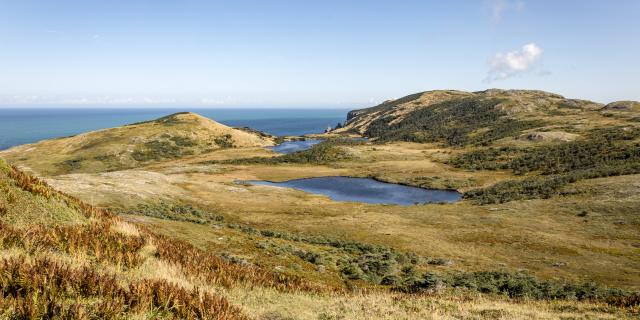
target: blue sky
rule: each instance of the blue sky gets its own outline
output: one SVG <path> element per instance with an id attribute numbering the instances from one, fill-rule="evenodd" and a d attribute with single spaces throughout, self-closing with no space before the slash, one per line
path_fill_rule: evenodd
<path id="1" fill-rule="evenodd" d="M 0 105 L 156 105 L 361 107 L 420 91 L 436 89 L 481 90 L 494 87 L 548 90 L 570 97 L 606 102 L 617 100 L 640 100 L 640 0 L 580 0 L 550 1 L 536 0 L 384 1 L 185 1 L 0 0 Z"/>

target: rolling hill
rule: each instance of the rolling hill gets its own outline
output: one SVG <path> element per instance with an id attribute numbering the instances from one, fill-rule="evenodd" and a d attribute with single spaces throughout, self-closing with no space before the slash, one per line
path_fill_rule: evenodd
<path id="1" fill-rule="evenodd" d="M 352 111 L 344 128 L 322 137 L 330 139 L 302 152 L 276 156 L 261 146 L 274 144 L 274 138 L 248 129 L 232 129 L 191 113 L 174 114 L 155 120 L 12 148 L 0 154 L 0 177 L 0 318 L 37 318 L 48 317 L 125 319 L 176 318 L 211 319 L 414 319 L 466 318 L 481 319 L 633 318 L 638 316 L 638 232 L 640 124 L 634 102 L 620 102 L 604 105 L 543 92 L 490 90 L 482 92 L 436 91 L 415 94 L 371 108 Z M 298 191 L 241 184 L 237 180 L 276 180 L 335 175 L 367 177 L 430 188 L 456 188 L 466 196 L 458 203 L 403 206 L 374 205 L 336 201 Z M 336 132 L 371 136 L 369 141 L 336 138 Z"/>
<path id="2" fill-rule="evenodd" d="M 55 175 L 73 173 L 113 171 L 137 167 L 155 162 L 201 154 L 227 148 L 259 147 L 273 145 L 273 139 L 268 136 L 244 130 L 231 128 L 194 113 L 184 112 L 166 116 L 155 120 L 85 133 L 69 137 L 47 140 L 36 143 L 19 146 L 0 152 L 0 156 L 11 162 L 44 175 Z"/>
<path id="3" fill-rule="evenodd" d="M 330 319 L 346 317 L 350 319 L 404 319 L 454 317 L 490 319 L 496 316 L 511 318 L 549 318 L 585 316 L 600 318 L 623 318 L 634 315 L 632 309 L 618 308 L 634 305 L 636 297 L 616 290 L 606 290 L 589 285 L 574 287 L 539 281 L 534 278 L 510 275 L 506 273 L 469 274 L 454 281 L 471 281 L 499 291 L 509 288 L 504 294 L 515 295 L 525 292 L 541 294 L 539 298 L 518 304 L 498 295 L 477 295 L 470 291 L 432 291 L 432 295 L 414 294 L 435 286 L 445 287 L 439 278 L 429 274 L 411 281 L 405 291 L 391 292 L 381 289 L 366 293 L 354 288 L 347 290 L 331 284 L 311 283 L 303 279 L 220 256 L 218 252 L 200 249 L 183 240 L 155 233 L 149 226 L 91 206 L 75 198 L 55 190 L 41 180 L 24 173 L 0 160 L 0 304 L 0 317 L 11 319 L 232 319 L 287 319 L 291 316 L 304 319 Z M 355 249 L 374 252 L 379 248 L 354 243 L 326 242 L 319 238 L 298 239 L 279 233 L 267 232 L 245 227 L 242 232 L 249 234 L 249 243 L 254 239 L 276 239 L 298 245 L 303 241 L 315 248 L 326 245 L 353 253 Z M 549 301 L 547 295 L 578 294 L 581 302 L 564 299 Z M 320 257 L 300 256 L 311 261 Z M 187 211 L 179 211 L 179 218 Z"/>
<path id="4" fill-rule="evenodd" d="M 522 178 L 501 182 L 486 188 L 468 191 L 464 196 L 480 203 L 500 203 L 521 199 L 549 198 L 560 193 L 563 186 L 580 180 L 640 173 L 640 112 L 637 107 L 640 103 L 631 101 L 621 101 L 604 105 L 585 100 L 568 99 L 556 94 L 539 91 L 523 90 L 502 90 L 493 89 L 474 93 L 454 91 L 430 91 L 411 95 L 370 108 L 351 111 L 345 126 L 335 132 L 358 132 L 380 143 L 399 141 L 436 144 L 455 151 L 457 155 L 448 159 L 448 164 L 461 169 L 474 170 L 507 170 Z"/>
<path id="5" fill-rule="evenodd" d="M 385 102 L 377 106 L 351 111 L 343 128 L 335 132 L 356 132 L 383 141 L 441 142 L 449 146 L 486 145 L 499 143 L 510 138 L 529 137 L 534 141 L 572 139 L 593 129 L 622 125 L 637 127 L 640 114 L 636 110 L 638 103 L 629 101 L 616 102 L 605 105 L 585 100 L 569 99 L 557 94 L 532 90 L 507 90 L 491 89 L 486 91 L 474 92 L 448 91 L 428 91 Z"/>

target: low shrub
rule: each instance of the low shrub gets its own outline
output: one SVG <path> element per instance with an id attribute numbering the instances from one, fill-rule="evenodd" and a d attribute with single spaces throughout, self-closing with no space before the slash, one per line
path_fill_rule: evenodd
<path id="1" fill-rule="evenodd" d="M 222 215 L 211 213 L 211 212 L 199 209 L 189 204 L 183 204 L 169 203 L 162 201 L 158 203 L 139 204 L 135 207 L 123 210 L 121 209 L 114 209 L 114 211 L 124 214 L 141 215 L 157 218 L 178 221 L 190 222 L 200 224 L 204 224 L 221 222 L 225 219 Z"/>
<path id="2" fill-rule="evenodd" d="M 231 135 L 229 134 L 227 134 L 223 136 L 218 138 L 215 138 L 214 141 L 220 148 L 233 148 L 234 146 L 233 139 Z"/>
<path id="3" fill-rule="evenodd" d="M 350 152 L 342 146 L 357 145 L 365 143 L 364 141 L 359 141 L 351 139 L 332 139 L 317 144 L 308 149 L 300 151 L 273 157 L 256 157 L 216 161 L 206 161 L 201 163 L 208 164 L 234 164 L 238 165 L 245 164 L 270 164 L 270 165 L 291 163 L 302 164 L 326 164 L 341 161 L 352 160 Z"/>

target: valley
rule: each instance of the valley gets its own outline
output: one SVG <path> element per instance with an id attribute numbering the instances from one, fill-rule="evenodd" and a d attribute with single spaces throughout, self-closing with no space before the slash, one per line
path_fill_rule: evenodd
<path id="1" fill-rule="evenodd" d="M 620 318 L 638 316 L 637 294 L 640 284 L 640 114 L 635 103 L 600 104 L 537 91 L 489 90 L 481 92 L 439 91 L 424 92 L 349 113 L 346 124 L 328 133 L 287 139 L 324 139 L 305 150 L 280 155 L 269 148 L 283 140 L 267 134 L 227 127 L 193 113 L 180 113 L 147 122 L 0 150 L 0 157 L 19 170 L 42 178 L 51 187 L 102 210 L 118 214 L 115 223 L 152 238 L 175 239 L 228 263 L 297 279 L 313 287 L 345 294 L 316 294 L 313 290 L 288 292 L 250 282 L 222 289 L 184 273 L 174 264 L 165 265 L 171 281 L 187 288 L 201 287 L 220 294 L 252 317 L 280 319 L 295 315 L 298 319 L 338 319 L 342 312 L 350 319 L 451 318 L 559 318 L 591 314 L 595 318 Z M 464 196 L 460 201 L 411 205 L 375 204 L 339 201 L 294 189 L 249 184 L 241 181 L 283 181 L 321 177 L 358 177 L 422 188 L 458 190 Z M 61 218 L 19 218 L 17 205 L 10 205 L 6 194 L 0 197 L 0 204 L 11 212 L 0 217 L 4 223 L 27 226 L 31 223 L 59 224 Z M 22 249 L 3 248 L 3 256 L 22 254 Z M 63 217 L 72 217 L 74 210 L 60 209 Z M 375 304 L 379 309 L 362 312 Z"/>

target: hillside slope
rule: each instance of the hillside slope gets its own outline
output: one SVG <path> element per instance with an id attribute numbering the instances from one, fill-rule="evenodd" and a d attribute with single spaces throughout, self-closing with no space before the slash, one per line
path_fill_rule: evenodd
<path id="1" fill-rule="evenodd" d="M 23 173 L 0 159 L 0 318 L 17 319 L 51 318 L 96 319 L 240 319 L 426 319 L 459 318 L 490 319 L 498 317 L 513 319 L 549 319 L 582 317 L 604 319 L 633 318 L 636 297 L 592 287 L 548 287 L 561 292 L 550 291 L 543 294 L 579 293 L 582 302 L 567 300 L 527 300 L 523 303 L 494 295 L 480 295 L 469 292 L 434 291 L 429 295 L 417 295 L 379 290 L 369 293 L 351 292 L 314 284 L 277 272 L 266 271 L 253 265 L 223 259 L 214 252 L 200 250 L 184 241 L 157 234 L 143 225 L 120 218 L 56 191 L 40 180 Z M 434 278 L 415 279 L 412 289 L 432 288 Z M 516 278 L 508 281 L 535 281 L 531 284 L 549 286 L 529 278 Z M 504 283 L 515 294 L 525 288 Z M 256 233 L 252 237 L 272 236 L 274 234 Z M 488 279 L 499 284 L 506 279 Z"/>
<path id="2" fill-rule="evenodd" d="M 586 100 L 568 99 L 556 94 L 541 91 L 527 90 L 507 90 L 491 89 L 486 91 L 474 92 L 448 91 L 430 91 L 414 94 L 369 108 L 351 111 L 343 128 L 336 132 L 345 132 L 352 131 L 384 141 L 439 142 L 449 146 L 488 145 L 506 138 L 529 140 L 573 140 L 592 129 L 621 125 L 638 126 L 638 102 L 624 101 L 604 105 Z"/>
<path id="3" fill-rule="evenodd" d="M 120 127 L 101 130 L 80 134 L 75 136 L 41 141 L 36 143 L 19 146 L 0 152 L 1 156 L 10 162 L 30 169 L 43 175 L 52 175 L 85 172 L 98 172 L 118 170 L 137 167 L 149 163 L 186 156 L 200 154 L 224 148 L 243 147 L 258 147 L 274 145 L 270 137 L 238 129 L 231 128 L 196 114 L 186 112 L 174 114 L 154 120 Z"/>
<path id="4" fill-rule="evenodd" d="M 483 204 L 500 203 L 523 199 L 546 199 L 560 194 L 563 187 L 580 180 L 640 173 L 640 116 L 639 103 L 631 101 L 621 101 L 604 105 L 584 100 L 568 99 L 556 94 L 538 91 L 490 89 L 485 91 L 469 93 L 456 91 L 429 91 L 386 102 L 378 106 L 350 112 L 346 125 L 337 132 L 356 132 L 372 138 L 378 143 L 401 141 L 433 144 L 448 149 L 456 155 L 444 160 L 447 164 L 459 169 L 478 171 L 509 171 L 519 178 L 497 183 L 489 187 L 466 192 L 464 197 Z"/>

